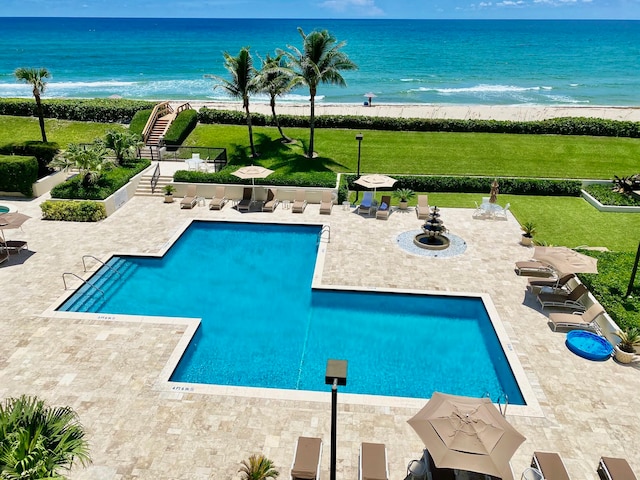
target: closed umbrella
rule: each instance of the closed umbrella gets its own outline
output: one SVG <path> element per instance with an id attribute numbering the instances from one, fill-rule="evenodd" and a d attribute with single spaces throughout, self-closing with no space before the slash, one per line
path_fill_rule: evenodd
<path id="1" fill-rule="evenodd" d="M 498 180 L 494 180 L 491 185 L 489 202 L 493 204 L 497 203 L 497 196 L 499 192 L 499 185 L 497 181 Z"/>
<path id="2" fill-rule="evenodd" d="M 369 189 L 374 189 L 374 198 L 377 188 L 389 188 L 393 186 L 397 181 L 397 180 L 393 178 L 386 175 L 376 174 L 371 174 L 367 175 L 362 175 L 361 177 L 354 181 L 354 183 L 362 186 Z"/>
<path id="3" fill-rule="evenodd" d="M 546 263 L 552 267 L 558 272 L 565 273 L 598 273 L 597 266 L 597 259 L 580 253 L 566 247 L 550 247 L 536 246 L 534 252 L 533 258 L 541 262 Z"/>
<path id="4" fill-rule="evenodd" d="M 512 456 L 525 439 L 502 415 L 488 398 L 470 398 L 434 392 L 427 404 L 412 418 L 407 421 L 420 437 L 438 468 L 450 468 L 488 474 L 507 480 L 513 480 L 513 476 L 509 463 Z"/>

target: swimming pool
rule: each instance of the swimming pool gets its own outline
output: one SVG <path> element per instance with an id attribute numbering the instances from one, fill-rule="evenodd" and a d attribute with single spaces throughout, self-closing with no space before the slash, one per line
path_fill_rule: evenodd
<path id="1" fill-rule="evenodd" d="M 105 292 L 104 296 L 90 287 L 83 287 L 61 306 L 59 310 L 203 318 L 200 325 L 171 377 L 172 381 L 301 390 L 325 391 L 324 372 L 327 358 L 343 358 L 349 360 L 349 381 L 343 392 L 402 397 L 427 398 L 435 391 L 479 397 L 489 394 L 493 400 L 506 393 L 511 404 L 525 404 L 482 301 L 478 298 L 320 289 L 311 289 L 320 226 L 228 223 L 222 222 L 194 222 L 162 258 L 116 256 L 108 263 L 121 274 L 102 268 L 90 281 Z"/>

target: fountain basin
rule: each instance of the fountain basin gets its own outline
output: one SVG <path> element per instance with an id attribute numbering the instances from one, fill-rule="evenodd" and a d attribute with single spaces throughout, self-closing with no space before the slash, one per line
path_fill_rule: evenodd
<path id="1" fill-rule="evenodd" d="M 442 235 L 433 236 L 432 234 L 424 233 L 420 233 L 415 236 L 413 240 L 414 244 L 419 247 L 424 249 L 437 250 L 443 250 L 449 247 L 450 241 L 446 236 Z"/>

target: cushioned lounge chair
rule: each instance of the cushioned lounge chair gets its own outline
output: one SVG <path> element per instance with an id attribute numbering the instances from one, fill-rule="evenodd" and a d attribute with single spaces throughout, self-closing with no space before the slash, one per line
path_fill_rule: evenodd
<path id="1" fill-rule="evenodd" d="M 428 201 L 428 195 L 418 195 L 417 205 L 416 208 L 416 212 L 418 219 L 428 219 L 430 212 Z"/>
<path id="2" fill-rule="evenodd" d="M 554 480 L 570 480 L 567 470 L 559 454 L 552 452 L 534 452 L 533 457 L 531 462 L 531 466 L 541 472 L 545 479 Z"/>
<path id="3" fill-rule="evenodd" d="M 215 194 L 211 200 L 209 206 L 209 210 L 221 210 L 228 200 L 226 196 L 226 190 L 224 186 L 220 186 L 215 188 Z"/>
<path id="4" fill-rule="evenodd" d="M 183 208 L 191 209 L 197 204 L 196 195 L 197 186 L 192 184 L 187 186 L 187 190 L 185 195 L 180 203 L 181 210 Z"/>
<path id="5" fill-rule="evenodd" d="M 319 438 L 305 437 L 299 437 L 296 446 L 294 454 L 294 460 L 291 469 L 291 480 L 319 480 L 320 474 L 320 468 L 322 452 L 322 440 Z"/>
<path id="6" fill-rule="evenodd" d="M 322 192 L 322 194 L 320 207 L 319 214 L 331 214 L 331 210 L 333 205 L 332 191 L 326 190 Z"/>
<path id="7" fill-rule="evenodd" d="M 275 189 L 269 189 L 267 193 L 267 197 L 262 209 L 263 212 L 273 212 L 277 206 L 279 202 L 277 198 Z"/>
<path id="8" fill-rule="evenodd" d="M 28 245 L 26 241 L 14 240 L 5 240 L 0 237 L 0 250 L 10 254 L 11 253 L 19 253 L 21 250 L 26 249 L 28 250 Z"/>
<path id="9" fill-rule="evenodd" d="M 551 293 L 540 293 L 537 297 L 541 305 L 545 308 L 553 307 L 562 308 L 569 308 L 585 311 L 585 306 L 578 300 L 589 291 L 584 284 L 579 284 L 567 294 Z"/>
<path id="10" fill-rule="evenodd" d="M 548 277 L 556 277 L 554 270 L 548 265 L 544 263 L 536 261 L 517 261 L 515 269 L 517 275 L 537 276 Z"/>
<path id="11" fill-rule="evenodd" d="M 366 443 L 362 442 L 360 449 L 359 472 L 359 480 L 388 480 L 389 478 L 386 447 L 384 444 L 372 443 Z"/>
<path id="12" fill-rule="evenodd" d="M 303 213 L 305 208 L 307 204 L 306 197 L 306 191 L 302 189 L 298 189 L 295 193 L 294 200 L 292 207 L 292 213 Z"/>
<path id="13" fill-rule="evenodd" d="M 241 212 L 249 212 L 252 201 L 253 188 L 249 187 L 245 187 L 243 190 L 243 197 L 237 205 L 237 210 Z"/>
<path id="14" fill-rule="evenodd" d="M 357 208 L 359 214 L 366 214 L 370 215 L 372 210 L 373 204 L 373 191 L 365 191 L 363 195 L 363 199 Z"/>
<path id="15" fill-rule="evenodd" d="M 597 470 L 600 476 L 606 480 L 637 480 L 636 476 L 632 470 L 626 459 L 621 458 L 601 457 Z"/>
<path id="16" fill-rule="evenodd" d="M 548 278 L 543 279 L 541 278 L 529 278 L 527 288 L 533 292 L 541 289 L 545 287 L 556 289 L 565 287 L 568 282 L 575 277 L 576 274 L 570 273 L 556 279 Z"/>
<path id="17" fill-rule="evenodd" d="M 571 330 L 576 329 L 581 329 L 599 332 L 600 328 L 596 321 L 597 317 L 606 312 L 600 304 L 595 303 L 583 313 L 576 312 L 572 313 L 564 313 L 554 312 L 549 315 L 549 321 L 552 327 L 553 331 L 555 331 L 559 328 L 567 329 Z"/>
<path id="18" fill-rule="evenodd" d="M 387 220 L 389 217 L 391 209 L 391 196 L 387 195 L 382 196 L 380 205 L 376 212 L 376 219 L 380 219 Z"/>

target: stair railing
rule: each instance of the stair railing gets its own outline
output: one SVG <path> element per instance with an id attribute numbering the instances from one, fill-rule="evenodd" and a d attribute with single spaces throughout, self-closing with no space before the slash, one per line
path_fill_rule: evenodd
<path id="1" fill-rule="evenodd" d="M 157 185 L 160 175 L 160 165 L 156 163 L 156 167 L 153 173 L 150 181 L 152 194 L 155 193 L 155 189 Z"/>
<path id="2" fill-rule="evenodd" d="M 70 275 L 78 279 L 85 284 L 93 288 L 99 292 L 104 296 L 104 292 L 99 288 L 92 284 L 88 282 L 79 276 L 71 272 L 66 272 L 62 274 L 62 276 L 63 281 L 65 290 L 67 290 L 67 286 L 65 276 Z"/>
<path id="3" fill-rule="evenodd" d="M 151 132 L 158 118 L 168 114 L 173 113 L 173 108 L 168 101 L 157 104 L 156 106 L 155 106 L 143 130 L 142 135 L 143 141 L 145 145 Z"/>
<path id="4" fill-rule="evenodd" d="M 121 273 L 116 269 L 109 265 L 104 262 L 96 257 L 92 255 L 83 255 L 82 259 L 84 270 L 84 272 L 87 272 L 87 269 L 85 261 L 86 258 L 90 258 L 96 261 L 114 272 L 119 276 L 121 277 Z"/>
<path id="5" fill-rule="evenodd" d="M 175 113 L 178 114 L 183 111 L 192 109 L 191 104 L 187 102 L 179 106 L 175 109 Z"/>

